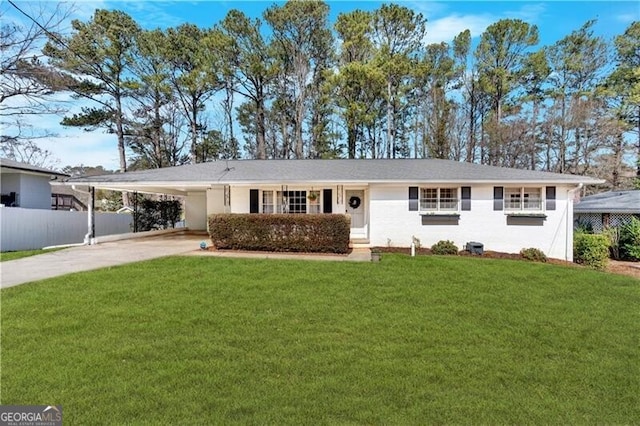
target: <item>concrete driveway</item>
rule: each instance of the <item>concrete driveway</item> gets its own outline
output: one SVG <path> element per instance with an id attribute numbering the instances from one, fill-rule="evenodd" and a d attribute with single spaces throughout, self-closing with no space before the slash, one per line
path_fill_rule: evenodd
<path id="1" fill-rule="evenodd" d="M 71 273 L 90 270 L 129 263 L 172 255 L 177 255 L 199 250 L 199 245 L 202 240 L 210 244 L 209 238 L 204 234 L 184 232 L 150 237 L 139 238 L 100 243 L 95 245 L 73 247 L 62 250 L 0 263 L 0 288 L 6 288 L 29 282 L 63 275 Z"/>
<path id="2" fill-rule="evenodd" d="M 187 255 L 256 258 L 340 261 L 352 261 L 369 262 L 372 254 L 368 248 L 353 249 L 349 256 L 341 255 L 296 253 L 274 253 L 227 251 L 215 251 L 201 250 L 199 246 L 202 241 L 210 245 L 210 238 L 204 233 L 178 232 L 162 235 L 100 243 L 95 245 L 71 247 L 62 250 L 0 263 L 0 288 L 6 288 L 30 282 L 59 276 L 72 273 L 119 265 L 173 255 Z"/>

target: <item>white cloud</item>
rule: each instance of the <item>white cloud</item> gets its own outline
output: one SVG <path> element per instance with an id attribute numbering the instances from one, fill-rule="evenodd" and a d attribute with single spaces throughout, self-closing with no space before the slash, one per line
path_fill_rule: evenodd
<path id="1" fill-rule="evenodd" d="M 174 27 L 187 22 L 183 17 L 177 16 L 167 11 L 169 3 L 165 2 L 147 1 L 130 1 L 126 2 L 118 1 L 105 1 L 104 8 L 112 10 L 120 10 L 132 16 L 142 28 L 147 29 Z"/>
<path id="2" fill-rule="evenodd" d="M 629 24 L 639 19 L 640 19 L 640 12 L 635 14 L 633 13 L 629 13 L 619 14 L 615 16 L 615 19 L 620 22 L 627 24 Z"/>
<path id="3" fill-rule="evenodd" d="M 81 21 L 85 22 L 90 20 L 94 14 L 96 9 L 108 9 L 108 6 L 104 0 L 92 0 L 88 1 L 76 1 L 73 5 L 72 9 L 73 11 L 72 15 L 72 19 L 77 19 Z"/>
<path id="4" fill-rule="evenodd" d="M 445 12 L 449 7 L 447 3 L 430 1 L 412 1 L 408 2 L 402 2 L 398 4 L 409 8 L 418 13 L 422 13 L 427 18 L 435 14 L 441 14 Z"/>
<path id="5" fill-rule="evenodd" d="M 490 25 L 495 22 L 495 18 L 488 15 L 463 15 L 454 14 L 427 22 L 427 34 L 424 40 L 424 44 L 428 44 L 444 42 L 451 43 L 454 37 L 464 30 L 469 29 L 472 37 L 477 37 Z"/>
<path id="6" fill-rule="evenodd" d="M 502 15 L 503 18 L 520 19 L 526 22 L 531 24 L 535 24 L 539 19 L 542 14 L 546 11 L 546 6 L 541 3 L 528 3 L 522 5 L 519 9 L 515 10 L 505 11 Z"/>
<path id="7" fill-rule="evenodd" d="M 453 13 L 439 18 L 431 19 L 427 22 L 427 35 L 423 41 L 427 44 L 444 42 L 451 43 L 454 37 L 464 30 L 469 29 L 471 33 L 472 38 L 479 37 L 486 29 L 490 25 L 501 19 L 520 19 L 528 23 L 535 24 L 546 10 L 546 6 L 541 3 L 535 3 L 531 4 L 523 4 L 519 9 L 513 10 L 505 10 L 498 13 L 470 14 L 461 14 Z M 442 10 L 442 7 L 435 9 Z"/>

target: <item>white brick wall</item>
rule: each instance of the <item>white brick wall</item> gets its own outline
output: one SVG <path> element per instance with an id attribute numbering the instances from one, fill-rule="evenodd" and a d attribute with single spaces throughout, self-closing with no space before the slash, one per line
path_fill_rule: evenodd
<path id="1" fill-rule="evenodd" d="M 508 225 L 505 212 L 493 210 L 493 185 L 471 186 L 471 211 L 460 211 L 460 218 L 457 225 L 423 225 L 420 212 L 408 210 L 408 187 L 421 185 L 382 185 L 372 184 L 366 189 L 364 202 L 369 204 L 367 209 L 370 246 L 390 246 L 409 247 L 413 236 L 419 238 L 423 247 L 428 247 L 441 240 L 451 240 L 462 250 L 468 242 L 474 241 L 484 244 L 484 249 L 517 254 L 523 248 L 535 247 L 554 258 L 573 260 L 572 235 L 573 218 L 572 206 L 567 201 L 567 191 L 574 188 L 570 186 L 556 186 L 556 210 L 546 211 L 547 218 L 541 226 L 523 225 Z M 249 197 L 250 189 L 256 187 L 240 186 L 231 188 L 231 213 L 249 213 Z M 328 187 L 332 189 L 333 205 L 333 213 L 344 213 L 346 206 L 336 204 L 337 185 L 307 184 L 309 185 L 289 185 L 288 190 L 308 190 L 312 187 L 318 190 Z M 207 192 L 207 214 L 220 212 L 221 192 L 214 189 Z M 259 187 L 260 190 L 281 191 L 281 186 Z M 350 189 L 346 184 L 344 190 Z"/>
<path id="2" fill-rule="evenodd" d="M 566 222 L 567 213 L 572 216 L 567 210 L 567 187 L 557 187 L 556 196 L 556 210 L 546 212 L 547 218 L 541 226 L 507 225 L 507 218 L 503 211 L 493 211 L 493 186 L 473 186 L 471 192 L 471 211 L 461 211 L 458 225 L 423 225 L 419 212 L 408 210 L 408 185 L 394 187 L 372 185 L 369 190 L 370 204 L 370 241 L 373 246 L 397 246 L 408 247 L 412 241 L 412 236 L 419 238 L 423 247 L 428 247 L 440 240 L 451 240 L 462 250 L 467 242 L 476 241 L 484 244 L 484 250 L 518 253 L 522 248 L 534 247 L 541 250 L 551 257 L 565 259 L 565 249 L 568 258 L 572 259 L 572 233 L 567 241 L 567 228 L 571 229 L 573 220 Z"/>

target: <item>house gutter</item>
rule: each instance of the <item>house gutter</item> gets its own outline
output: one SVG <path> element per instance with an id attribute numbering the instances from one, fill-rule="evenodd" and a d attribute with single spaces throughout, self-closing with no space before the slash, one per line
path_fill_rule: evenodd
<path id="1" fill-rule="evenodd" d="M 573 250 L 572 252 L 572 256 L 569 256 L 569 241 L 571 241 L 571 249 L 573 249 L 573 199 L 575 192 L 581 190 L 585 184 L 579 183 L 577 187 L 567 190 L 567 204 L 566 227 L 565 250 L 565 260 L 573 262 Z"/>
<path id="2" fill-rule="evenodd" d="M 82 193 L 88 195 L 89 198 L 87 204 L 87 233 L 84 237 L 84 241 L 81 245 L 91 245 L 95 244 L 95 226 L 94 221 L 95 215 L 93 207 L 94 203 L 94 197 L 95 189 L 93 186 L 89 186 L 89 191 L 80 190 L 76 185 L 72 185 L 72 189 Z"/>

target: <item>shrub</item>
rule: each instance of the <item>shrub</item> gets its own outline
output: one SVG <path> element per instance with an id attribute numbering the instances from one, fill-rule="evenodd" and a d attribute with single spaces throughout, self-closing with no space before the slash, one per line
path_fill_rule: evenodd
<path id="1" fill-rule="evenodd" d="M 525 248 L 520 251 L 520 255 L 521 255 L 523 259 L 536 262 L 547 262 L 547 257 L 540 249 L 534 248 Z"/>
<path id="2" fill-rule="evenodd" d="M 636 260 L 640 260 L 640 219 L 633 217 L 631 221 L 620 229 L 620 238 L 619 243 L 621 250 L 621 254 L 625 259 Z"/>
<path id="3" fill-rule="evenodd" d="M 607 236 L 602 234 L 591 234 L 577 233 L 574 237 L 574 258 L 576 263 L 580 263 L 592 268 L 601 270 L 606 268 L 609 256 L 609 240 Z"/>
<path id="4" fill-rule="evenodd" d="M 584 218 L 581 218 L 574 222 L 574 228 L 575 232 L 591 234 L 595 232 L 593 232 L 593 227 L 592 223 L 588 220 Z"/>
<path id="5" fill-rule="evenodd" d="M 622 227 L 606 227 L 602 233 L 608 238 L 609 242 L 609 246 L 610 254 L 611 258 L 616 259 L 621 259 L 620 240 L 622 233 Z"/>
<path id="6" fill-rule="evenodd" d="M 432 253 L 436 255 L 457 255 L 459 250 L 457 246 L 451 241 L 447 240 L 439 241 L 431 247 Z"/>
<path id="7" fill-rule="evenodd" d="M 289 252 L 309 252 L 346 253 L 349 247 L 350 221 L 347 216 L 335 214 L 309 215 L 275 214 L 217 214 L 208 216 L 209 232 L 213 244 L 216 248 L 225 249 Z"/>
<path id="8" fill-rule="evenodd" d="M 142 199 L 137 204 L 134 214 L 134 223 L 137 232 L 162 229 L 175 228 L 175 224 L 180 220 L 181 210 L 181 202 L 178 200 L 158 200 Z"/>

